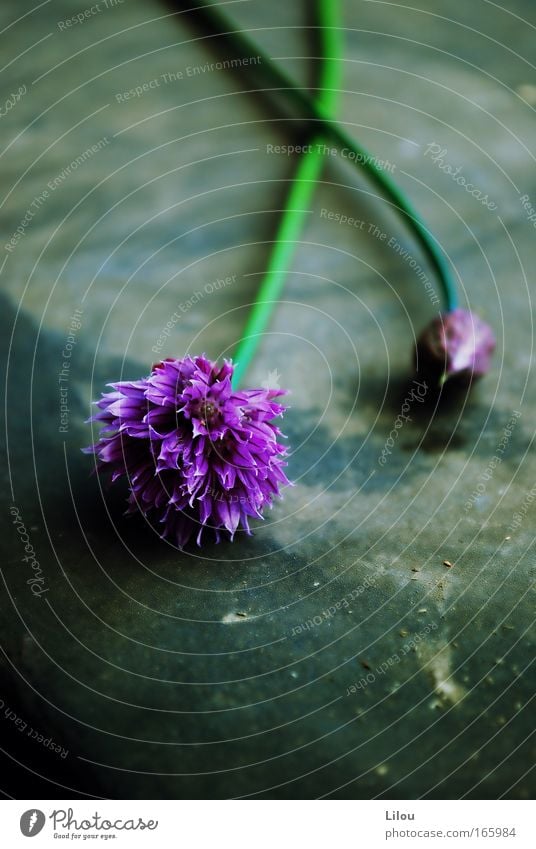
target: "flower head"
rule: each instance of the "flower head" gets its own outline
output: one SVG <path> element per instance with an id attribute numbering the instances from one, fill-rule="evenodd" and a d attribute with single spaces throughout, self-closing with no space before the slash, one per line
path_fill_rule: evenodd
<path id="1" fill-rule="evenodd" d="M 281 433 L 271 420 L 286 409 L 273 399 L 286 393 L 278 389 L 232 390 L 233 364 L 226 360 L 222 366 L 202 356 L 168 359 L 156 364 L 147 378 L 110 384 L 113 390 L 96 402 L 99 412 L 89 420 L 102 424 L 99 441 L 84 451 L 96 456 L 98 470 L 111 470 L 112 481 L 125 476 L 130 489 L 128 514 L 140 510 L 149 520 L 159 522 L 161 536 L 173 540 L 181 549 L 194 534 L 200 546 L 205 530 L 217 541 L 227 534 L 232 539 L 240 526 L 250 535 L 249 517 L 262 518 L 262 508 L 271 505 L 281 486 L 290 484 L 283 470 L 286 450 L 277 440 Z"/>
<path id="2" fill-rule="evenodd" d="M 428 375 L 442 384 L 448 379 L 453 379 L 466 384 L 482 376 L 489 370 L 491 357 L 496 345 L 494 334 L 490 327 L 472 312 L 457 307 L 450 312 L 439 316 L 431 322 L 418 339 L 416 351 L 416 365 L 419 372 Z"/>

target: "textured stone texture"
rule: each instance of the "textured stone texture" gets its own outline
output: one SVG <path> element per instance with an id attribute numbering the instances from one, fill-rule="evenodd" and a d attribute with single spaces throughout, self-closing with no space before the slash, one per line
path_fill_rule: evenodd
<path id="1" fill-rule="evenodd" d="M 228 355 L 237 340 L 261 274 L 295 160 L 266 152 L 266 145 L 295 141 L 292 126 L 277 108 L 249 92 L 250 78 L 220 71 L 187 73 L 219 58 L 195 31 L 152 2 L 124 2 L 64 31 L 56 24 L 74 13 L 70 3 L 52 1 L 3 34 L 5 92 L 27 85 L 27 93 L 1 121 L 2 241 L 7 243 L 36 197 L 83 152 L 104 138 L 100 148 L 50 190 L 12 253 L 2 248 L 2 343 L 8 363 L 9 466 L 4 485 L 0 698 L 18 717 L 69 751 L 65 758 L 36 742 L 1 711 L 2 790 L 14 796 L 227 797 L 526 797 L 530 792 L 534 635 L 534 508 L 526 496 L 535 484 L 532 325 L 534 230 L 519 201 L 527 193 L 536 206 L 534 159 L 534 10 L 528 0 L 508 5 L 423 3 L 423 12 L 385 3 L 346 3 L 344 81 L 339 114 L 367 147 L 395 166 L 393 175 L 411 195 L 459 274 L 463 301 L 495 327 L 499 343 L 492 373 L 469 395 L 414 405 L 385 467 L 377 462 L 409 387 L 412 340 L 435 312 L 407 260 L 373 233 L 376 226 L 427 266 L 402 224 L 342 157 L 329 157 L 285 291 L 247 382 L 258 385 L 276 368 L 292 393 L 285 426 L 291 448 L 290 475 L 297 483 L 250 539 L 180 554 L 137 521 L 122 517 L 124 492 L 103 490 L 79 448 L 90 441 L 89 404 L 108 380 L 144 375 L 157 355 L 151 350 L 171 315 L 210 282 L 236 274 L 236 280 L 187 308 L 160 356 L 206 351 L 212 357 Z M 251 2 L 229 6 L 229 14 L 301 81 L 311 80 L 313 34 L 301 4 Z M 26 583 L 30 570 L 7 508 L 16 503 L 41 565 L 48 592 L 36 599 Z M 68 371 L 69 432 L 59 433 L 59 375 L 73 310 L 84 310 Z M 498 206 L 491 211 L 451 179 L 424 151 L 433 142 L 448 150 L 444 158 Z M 514 411 L 521 411 L 497 467 L 469 510 L 465 506 L 485 475 Z M 325 219 L 323 209 L 362 219 L 361 229 Z M 20 5 L 10 0 L 0 10 L 3 27 L 21 14 Z M 116 96 L 152 80 L 160 83 L 121 103 Z M 509 531 L 515 512 L 524 514 L 519 527 Z M 179 72 L 185 77 L 166 83 L 161 75 Z"/>

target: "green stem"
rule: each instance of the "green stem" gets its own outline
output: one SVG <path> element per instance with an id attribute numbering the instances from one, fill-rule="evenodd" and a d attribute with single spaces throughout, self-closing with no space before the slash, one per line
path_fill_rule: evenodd
<path id="1" fill-rule="evenodd" d="M 217 7 L 211 4 L 204 4 L 202 0 L 197 0 L 196 14 L 212 37 L 224 36 L 228 47 L 240 56 L 256 56 L 261 61 L 250 67 L 250 72 L 254 72 L 261 83 L 263 92 L 276 91 L 284 93 L 291 105 L 300 109 L 302 117 L 312 125 L 318 125 L 318 130 L 339 148 L 348 150 L 356 167 L 364 170 L 369 178 L 405 217 L 406 221 L 429 260 L 436 273 L 443 292 L 446 312 L 453 310 L 458 302 L 455 283 L 448 264 L 436 239 L 426 227 L 406 196 L 382 169 L 378 167 L 366 149 L 358 143 L 331 119 L 324 106 L 302 89 L 246 36 L 236 28 Z M 326 30 L 332 34 L 334 30 Z"/>
<path id="2" fill-rule="evenodd" d="M 279 298 L 310 206 L 312 197 L 324 163 L 324 157 L 317 147 L 325 141 L 322 135 L 316 134 L 309 142 L 307 151 L 301 157 L 296 174 L 287 196 L 284 209 L 269 258 L 266 271 L 261 282 L 255 302 L 251 309 L 239 343 L 233 357 L 235 367 L 232 386 L 238 387 L 254 356 L 271 317 L 275 304 Z M 340 59 L 342 52 L 338 14 L 338 3 L 334 0 L 316 0 L 316 12 L 320 34 L 320 45 L 321 61 L 318 102 L 325 111 L 330 113 L 334 110 L 340 81 Z"/>

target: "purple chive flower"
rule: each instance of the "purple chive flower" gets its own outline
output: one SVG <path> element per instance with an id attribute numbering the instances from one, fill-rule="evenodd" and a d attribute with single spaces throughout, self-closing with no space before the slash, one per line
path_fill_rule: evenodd
<path id="1" fill-rule="evenodd" d="M 110 469 L 112 482 L 125 476 L 130 489 L 128 514 L 140 511 L 160 528 L 160 536 L 173 540 L 181 549 L 194 534 L 200 546 L 205 530 L 218 543 L 223 535 L 232 538 L 240 526 L 250 535 L 249 517 L 262 518 L 262 512 L 289 482 L 284 472 L 286 449 L 276 441 L 281 431 L 270 421 L 284 412 L 285 407 L 273 400 L 287 392 L 276 389 L 232 390 L 233 364 L 227 361 L 221 366 L 201 356 L 193 358 L 188 356 L 182 359 L 167 359 L 156 364 L 147 378 L 110 384 L 113 389 L 96 402 L 99 412 L 89 420 L 102 424 L 99 441 L 83 451 L 96 455 L 98 471 Z"/>
<path id="2" fill-rule="evenodd" d="M 491 358 L 496 344 L 493 332 L 489 326 L 472 312 L 457 307 L 450 312 L 439 316 L 426 328 L 418 340 L 416 352 L 416 365 L 419 372 L 437 379 L 440 385 L 453 378 L 467 385 L 473 380 L 482 376 L 489 370 Z"/>

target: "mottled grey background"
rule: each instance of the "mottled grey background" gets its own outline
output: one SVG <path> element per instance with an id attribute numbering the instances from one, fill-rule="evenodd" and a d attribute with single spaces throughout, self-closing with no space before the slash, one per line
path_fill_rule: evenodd
<path id="1" fill-rule="evenodd" d="M 1 787 L 6 797 L 255 797 L 526 798 L 531 792 L 534 674 L 534 426 L 532 302 L 535 231 L 519 198 L 527 194 L 535 207 L 535 13 L 530 1 L 456 3 L 432 0 L 415 5 L 358 0 L 344 2 L 345 52 L 339 119 L 373 152 L 394 165 L 393 177 L 407 191 L 447 253 L 459 278 L 462 301 L 494 326 L 499 342 L 492 373 L 470 394 L 415 405 L 385 466 L 377 460 L 408 392 L 412 340 L 435 310 L 409 263 L 368 230 L 376 226 L 426 269 L 425 259 L 392 211 L 342 157 L 328 158 L 283 296 L 247 380 L 259 385 L 276 370 L 291 392 L 285 426 L 291 450 L 288 473 L 296 482 L 251 539 L 179 553 L 139 521 L 123 518 L 123 490 L 103 491 L 80 447 L 90 442 L 89 406 L 108 380 L 147 374 L 161 330 L 179 306 L 218 277 L 236 280 L 187 308 L 160 356 L 205 352 L 212 357 L 230 355 L 263 271 L 296 158 L 267 153 L 266 145 L 296 143 L 296 128 L 282 107 L 252 92 L 252 78 L 221 71 L 187 73 L 226 55 L 157 2 L 126 0 L 70 27 L 60 24 L 86 6 L 53 0 L 38 7 L 10 0 L 1 6 L 2 108 L 12 92 L 27 87 L 16 106 L 0 116 L 2 339 L 7 363 L 8 459 L 4 482 L 0 689 Z M 309 4 L 251 0 L 226 4 L 229 15 L 300 82 L 311 83 L 317 53 Z M 71 314 L 83 310 L 69 369 L 67 433 L 60 433 L 59 380 Z M 35 598 L 26 582 L 31 573 L 8 508 L 16 504 L 41 566 L 46 593 Z M 486 208 L 424 154 L 431 142 L 498 208 Z M 322 209 L 359 218 L 362 230 L 322 218 Z M 493 472 L 486 475 L 514 412 L 521 412 Z M 35 213 L 12 252 L 5 247 L 33 203 Z M 99 142 L 99 149 L 70 171 L 70 163 Z M 118 97 L 153 80 L 140 97 Z M 46 197 L 47 183 L 67 171 Z"/>

